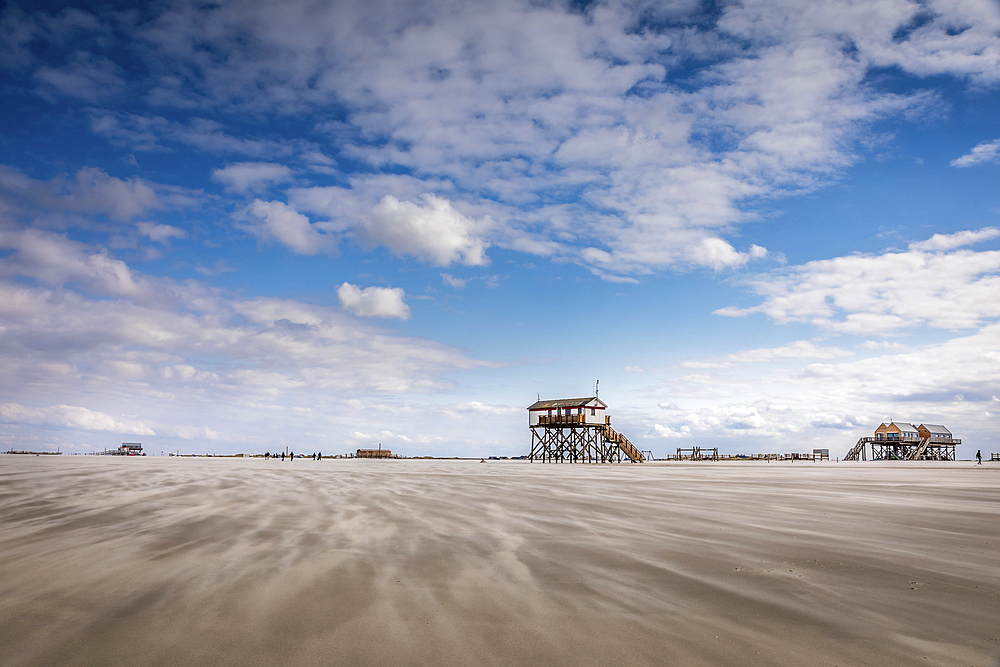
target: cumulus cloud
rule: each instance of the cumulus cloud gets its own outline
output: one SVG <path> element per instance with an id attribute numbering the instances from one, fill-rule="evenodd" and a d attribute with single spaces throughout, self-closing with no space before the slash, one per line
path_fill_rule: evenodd
<path id="1" fill-rule="evenodd" d="M 742 265 L 751 259 L 760 259 L 767 255 L 766 249 L 757 245 L 753 245 L 748 252 L 737 252 L 729 243 L 717 238 L 705 238 L 697 245 L 690 249 L 690 258 L 694 263 L 718 270 Z"/>
<path id="2" fill-rule="evenodd" d="M 974 244 L 1000 236 L 1000 228 L 988 227 L 977 230 L 969 230 L 948 234 L 936 234 L 926 241 L 910 243 L 909 248 L 916 251 L 945 251 Z"/>
<path id="3" fill-rule="evenodd" d="M 771 451 L 804 451 L 811 447 L 829 447 L 832 453 L 845 453 L 860 436 L 869 436 L 878 423 L 894 418 L 929 423 L 943 423 L 963 432 L 959 437 L 989 437 L 990 429 L 983 420 L 983 413 L 994 409 L 1000 371 L 1000 324 L 990 324 L 971 334 L 944 341 L 883 350 L 872 356 L 828 360 L 822 363 L 809 363 L 809 359 L 786 359 L 766 374 L 746 373 L 738 366 L 707 368 L 702 375 L 666 378 L 662 391 L 683 400 L 685 410 L 671 410 L 667 428 L 678 434 L 687 425 L 693 438 L 715 442 L 726 439 L 735 451 L 751 451 L 756 445 Z M 663 424 L 663 416 L 653 416 L 648 423 L 650 430 L 655 423 Z M 831 440 L 828 429 L 840 430 L 844 434 Z"/>
<path id="4" fill-rule="evenodd" d="M 897 67 L 914 76 L 953 75 L 985 86 L 1000 80 L 996 12 L 985 3 L 911 2 L 830 0 L 805 6 L 790 0 L 754 0 L 725 6 L 717 16 L 706 15 L 696 2 L 656 8 L 663 21 L 652 23 L 650 7 L 617 1 L 589 4 L 584 10 L 512 0 L 483 4 L 446 1 L 381 11 L 364 2 L 339 2 L 318 9 L 312 2 L 284 2 L 280 11 L 263 4 L 234 11 L 225 4 L 152 14 L 131 26 L 132 16 L 91 17 L 89 31 L 135 36 L 104 54 L 98 47 L 44 60 L 18 46 L 35 39 L 61 46 L 68 31 L 56 31 L 47 13 L 11 13 L 12 61 L 32 70 L 56 94 L 87 97 L 102 85 L 94 72 L 112 72 L 139 98 L 196 114 L 181 122 L 159 116 L 91 110 L 92 130 L 135 150 L 162 150 L 181 143 L 205 151 L 246 155 L 268 162 L 237 163 L 216 171 L 216 179 L 233 193 L 288 181 L 290 168 L 272 160 L 299 154 L 306 163 L 343 177 L 322 148 L 300 140 L 280 141 L 239 121 L 247 109 L 301 118 L 324 133 L 340 155 L 362 166 L 345 192 L 360 215 L 349 223 L 361 241 L 439 264 L 483 264 L 489 244 L 572 259 L 615 281 L 662 266 L 693 263 L 720 270 L 764 256 L 762 247 L 739 251 L 722 237 L 753 216 L 746 207 L 757 200 L 819 188 L 860 158 L 872 121 L 938 105 L 932 92 L 889 93 L 870 82 L 872 69 Z M 115 59 L 123 53 L 144 63 L 155 75 L 131 80 Z M 335 103 L 345 117 L 316 123 L 311 113 Z M 403 174 L 418 186 L 413 192 L 385 186 Z M 671 82 L 677 74 L 690 83 L 681 90 Z M 205 47 L 225 58 L 205 59 Z M 984 143 L 975 155 L 994 155 Z M 439 193 L 434 199 L 417 199 L 422 192 Z M 372 23 L 373 11 L 388 18 Z M 177 73 L 198 70 L 196 79 Z M 463 201 L 461 215 L 450 203 Z"/>
<path id="5" fill-rule="evenodd" d="M 0 276 L 13 277 L 28 277 L 58 288 L 73 282 L 99 294 L 126 295 L 137 296 L 141 288 L 126 263 L 111 257 L 104 251 L 91 252 L 85 245 L 72 241 L 61 235 L 34 229 L 12 231 L 0 230 L 0 248 L 12 251 L 0 264 Z"/>
<path id="6" fill-rule="evenodd" d="M 337 295 L 342 307 L 346 310 L 360 316 L 373 317 L 409 319 L 409 308 L 404 300 L 405 293 L 402 288 L 386 288 L 373 286 L 364 288 L 345 282 L 337 288 Z"/>
<path id="7" fill-rule="evenodd" d="M 148 222 L 140 222 L 137 226 L 139 233 L 153 241 L 160 243 L 168 243 L 171 238 L 186 238 L 187 234 L 185 230 L 171 225 Z"/>
<path id="8" fill-rule="evenodd" d="M 852 356 L 853 352 L 839 347 L 818 346 L 811 341 L 800 340 L 778 347 L 747 350 L 727 355 L 680 362 L 677 367 L 686 368 L 728 368 L 739 364 L 758 363 L 769 363 L 797 359 L 829 359 Z"/>
<path id="9" fill-rule="evenodd" d="M 461 279 L 454 276 L 448 273 L 442 272 L 440 275 L 444 283 L 456 289 L 464 287 L 467 281 L 466 279 Z"/>
<path id="10" fill-rule="evenodd" d="M 973 148 L 971 152 L 951 161 L 951 166 L 956 167 L 968 167 L 986 163 L 994 162 L 1000 159 L 1000 139 L 996 140 L 983 142 Z"/>
<path id="11" fill-rule="evenodd" d="M 127 420 L 117 420 L 109 415 L 80 406 L 56 405 L 43 408 L 34 408 L 15 403 L 0 404 L 0 420 L 10 423 L 44 424 L 79 428 L 88 431 L 102 431 L 123 434 L 152 436 L 156 435 L 155 431 L 144 423 Z"/>
<path id="12" fill-rule="evenodd" d="M 299 429 L 326 419 L 330 403 L 344 397 L 391 395 L 436 391 L 448 386 L 444 374 L 485 365 L 452 348 L 427 340 L 411 338 L 365 324 L 336 310 L 286 299 L 239 297 L 191 280 L 181 283 L 134 274 L 125 264 L 120 265 L 140 289 L 134 294 L 120 288 L 112 299 L 75 290 L 73 282 L 63 286 L 60 265 L 101 276 L 110 266 L 93 267 L 87 247 L 50 234 L 46 262 L 21 259 L 19 248 L 0 265 L 0 363 L 5 371 L 0 377 L 0 421 L 7 424 L 65 428 L 66 438 L 84 438 L 87 432 L 130 433 L 191 440 L 221 438 L 231 447 L 282 424 L 284 429 Z M 358 306 L 374 315 L 406 315 L 401 290 L 363 290 Z M 318 416 L 302 418 L 289 405 L 316 406 Z M 13 426 L 0 429 L 0 439 L 14 436 Z M 259 441 L 260 450 L 275 443 Z"/>
<path id="13" fill-rule="evenodd" d="M 653 424 L 652 435 L 663 438 L 676 438 L 691 437 L 691 431 L 690 427 L 685 425 L 680 427 L 676 430 L 670 427 L 659 424 Z"/>
<path id="14" fill-rule="evenodd" d="M 241 162 L 228 165 L 212 172 L 212 180 L 222 183 L 227 190 L 238 192 L 245 192 L 267 186 L 292 180 L 293 172 L 287 165 L 265 162 Z"/>
<path id="15" fill-rule="evenodd" d="M 305 216 L 283 202 L 255 199 L 243 212 L 252 223 L 246 229 L 263 239 L 277 241 L 299 254 L 310 255 L 325 251 L 333 251 L 336 246 L 336 239 L 331 235 L 323 232 L 320 227 L 313 223 Z"/>
<path id="16" fill-rule="evenodd" d="M 103 214 L 116 221 L 125 221 L 141 215 L 151 209 L 161 208 L 162 204 L 152 186 L 141 179 L 121 179 L 111 176 L 99 169 L 88 167 L 81 168 L 73 177 L 59 176 L 47 181 L 32 179 L 13 167 L 0 165 L 0 197 L 8 207 L 24 210 L 47 210 Z"/>
<path id="17" fill-rule="evenodd" d="M 996 230 L 988 229 L 938 235 L 927 241 L 912 244 L 907 252 L 887 252 L 880 255 L 864 254 L 815 261 L 752 279 L 751 288 L 766 299 L 762 304 L 748 308 L 727 307 L 714 311 L 719 315 L 739 317 L 762 312 L 777 322 L 807 322 L 833 331 L 860 333 L 898 331 L 921 325 L 952 330 L 979 326 L 1000 316 L 1000 301 L 995 296 L 1000 288 L 1000 251 L 975 251 L 957 248 L 966 244 L 997 237 Z"/>
<path id="18" fill-rule="evenodd" d="M 431 194 L 423 194 L 420 203 L 401 201 L 390 195 L 385 196 L 369 213 L 357 231 L 360 242 L 371 247 L 381 245 L 397 254 L 414 256 L 441 266 L 457 263 L 468 265 L 484 265 L 489 263 L 485 253 L 489 243 L 477 233 L 484 223 L 474 221 L 455 210 L 449 201 Z"/>

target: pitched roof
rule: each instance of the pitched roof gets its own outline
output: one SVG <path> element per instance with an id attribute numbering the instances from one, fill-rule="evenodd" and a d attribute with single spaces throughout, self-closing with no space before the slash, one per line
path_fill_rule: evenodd
<path id="1" fill-rule="evenodd" d="M 951 432 L 943 425 L 922 424 L 923 427 L 933 434 L 939 434 L 944 435 L 951 436 Z"/>
<path id="2" fill-rule="evenodd" d="M 531 405 L 527 409 L 531 410 L 557 408 L 588 407 L 592 407 L 607 408 L 606 404 L 596 397 L 585 397 L 583 398 L 560 399 L 550 400 L 540 400 Z"/>
<path id="3" fill-rule="evenodd" d="M 910 423 L 901 422 L 897 423 L 898 422 L 893 422 L 894 425 L 902 431 L 906 431 L 915 432 L 919 429 Z"/>

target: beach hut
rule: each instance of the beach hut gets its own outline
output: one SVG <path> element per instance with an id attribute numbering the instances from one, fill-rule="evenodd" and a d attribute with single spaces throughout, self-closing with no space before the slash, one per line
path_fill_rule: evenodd
<path id="1" fill-rule="evenodd" d="M 378 448 L 380 449 L 357 449 L 355 456 L 355 458 L 381 459 L 388 458 L 392 458 L 391 450 Z"/>
<path id="2" fill-rule="evenodd" d="M 922 424 L 917 427 L 920 438 L 929 438 L 932 443 L 950 443 L 953 437 L 950 431 L 944 425 Z"/>
<path id="3" fill-rule="evenodd" d="M 873 460 L 955 460 L 957 444 L 961 444 L 961 440 L 953 437 L 952 433 L 944 425 L 926 424 L 915 426 L 911 423 L 891 421 L 887 426 L 884 422 L 875 430 L 874 437 L 862 437 L 846 456 L 844 460 L 865 460 L 865 447 L 870 444 Z"/>
<path id="4" fill-rule="evenodd" d="M 571 424 L 604 425 L 609 423 L 606 414 L 607 405 L 597 397 L 547 400 L 540 400 L 528 407 L 529 415 L 529 426 Z"/>
<path id="5" fill-rule="evenodd" d="M 623 435 L 611 427 L 606 404 L 596 396 L 579 398 L 538 400 L 528 407 L 529 427 L 532 433 L 532 443 L 529 461 L 552 462 L 603 463 L 629 461 L 640 463 L 645 460 L 643 454 Z"/>

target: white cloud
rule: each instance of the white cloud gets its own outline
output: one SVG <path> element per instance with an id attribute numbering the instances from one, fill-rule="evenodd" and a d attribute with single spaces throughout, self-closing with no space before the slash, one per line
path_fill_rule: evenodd
<path id="1" fill-rule="evenodd" d="M 212 172 L 212 180 L 222 183 L 227 190 L 238 192 L 245 192 L 259 189 L 264 186 L 268 186 L 292 180 L 293 172 L 288 166 L 276 163 L 262 162 L 238 162 Z"/>
<path id="2" fill-rule="evenodd" d="M 48 210 L 103 214 L 116 221 L 125 221 L 141 215 L 151 209 L 161 208 L 162 203 L 151 185 L 140 179 L 120 179 L 95 168 L 87 167 L 81 168 L 71 179 L 61 175 L 48 181 L 31 179 L 12 167 L 0 165 L 0 198 L 6 207 L 24 210 Z"/>
<path id="3" fill-rule="evenodd" d="M 187 234 L 185 230 L 171 225 L 148 222 L 140 222 L 137 226 L 139 233 L 153 241 L 161 243 L 166 243 L 172 238 L 186 238 Z"/>
<path id="4" fill-rule="evenodd" d="M 664 426 L 659 424 L 653 424 L 653 436 L 665 438 L 676 438 L 691 437 L 691 431 L 689 426 L 681 426 L 679 429 L 675 430 L 668 426 Z"/>
<path id="5" fill-rule="evenodd" d="M 123 434 L 152 436 L 157 434 L 145 423 L 126 420 L 117 420 L 109 415 L 80 406 L 64 405 L 55 405 L 43 408 L 32 408 L 16 403 L 0 404 L 0 420 L 11 423 L 45 424 L 78 428 L 89 431 L 102 431 Z"/>
<path id="6" fill-rule="evenodd" d="M 715 443 L 728 452 L 778 451 L 807 451 L 814 447 L 828 447 L 833 455 L 842 455 L 862 436 L 869 436 L 879 422 L 892 419 L 947 424 L 960 439 L 985 441 L 993 436 L 993 423 L 987 415 L 1000 389 L 1000 325 L 994 322 L 971 334 L 943 341 L 900 347 L 865 346 L 878 354 L 849 358 L 833 358 L 820 363 L 808 363 L 810 359 L 789 357 L 763 374 L 736 364 L 713 366 L 699 375 L 661 376 L 662 386 L 643 390 L 670 397 L 686 406 L 681 410 L 663 401 L 644 421 L 650 437 L 656 437 L 658 423 L 676 434 L 686 425 L 694 442 Z M 831 436 L 830 429 L 841 433 Z"/>
<path id="7" fill-rule="evenodd" d="M 271 139 L 236 136 L 233 131 L 216 121 L 195 117 L 184 123 L 171 121 L 159 116 L 145 116 L 134 114 L 113 113 L 105 110 L 91 110 L 90 128 L 95 133 L 106 137 L 116 145 L 127 146 L 135 151 L 168 151 L 179 145 L 193 147 L 198 150 L 213 154 L 231 154 L 273 159 L 279 156 L 289 156 L 296 151 L 296 142 L 287 143 Z"/>
<path id="8" fill-rule="evenodd" d="M 747 350 L 727 355 L 680 362 L 677 367 L 686 368 L 728 368 L 739 364 L 758 363 L 770 363 L 801 359 L 831 359 L 852 356 L 852 352 L 843 348 L 818 346 L 811 341 L 800 340 L 778 347 Z"/>
<path id="9" fill-rule="evenodd" d="M 267 160 L 271 173 L 220 169 L 216 177 L 233 192 L 286 181 L 289 167 L 273 160 L 297 155 L 323 173 L 340 176 L 332 151 L 361 165 L 336 214 L 338 229 L 354 228 L 360 241 L 440 264 L 483 264 L 488 245 L 576 260 L 611 281 L 665 266 L 694 263 L 719 270 L 765 255 L 761 247 L 739 252 L 725 236 L 754 216 L 746 208 L 755 201 L 820 188 L 862 157 L 876 120 L 940 106 L 933 92 L 890 93 L 871 80 L 874 68 L 896 68 L 915 76 L 950 75 L 984 86 L 1000 81 L 999 16 L 990 2 L 825 0 L 806 4 L 792 0 L 755 0 L 725 5 L 711 29 L 699 3 L 681 2 L 657 7 L 614 0 L 590 4 L 585 10 L 513 0 L 490 3 L 445 2 L 405 6 L 340 1 L 323 7 L 295 0 L 276 7 L 211 5 L 180 11 L 168 8 L 131 26 L 132 16 L 92 17 L 89 31 L 134 34 L 123 50 L 156 74 L 126 81 L 138 100 L 214 115 L 281 114 L 314 125 L 313 112 L 335 104 L 345 116 L 317 124 L 333 146 L 327 149 L 301 140 L 277 141 L 257 130 L 242 137 L 220 121 L 194 117 L 181 123 L 156 116 L 92 111 L 92 130 L 137 150 L 160 150 L 176 144 Z M 82 51 L 68 61 L 42 62 L 19 46 L 34 38 L 60 43 L 67 33 L 48 28 L 51 16 L 18 13 L 11 35 L 11 58 L 39 76 L 66 75 L 65 95 L 96 88 L 76 75 L 101 71 L 99 57 Z M 436 241 L 419 230 L 424 218 L 444 235 Z M 437 202 L 415 199 L 424 192 L 436 192 Z M 416 185 L 402 190 L 387 186 L 406 180 Z M 206 49 L 226 57 L 205 58 Z"/>
<path id="10" fill-rule="evenodd" d="M 460 288 L 464 287 L 467 281 L 463 279 L 458 278 L 448 273 L 440 273 L 441 276 L 444 283 L 454 288 Z"/>
<path id="11" fill-rule="evenodd" d="M 861 333 L 901 331 L 908 327 L 924 325 L 942 329 L 959 329 L 979 326 L 1000 316 L 1000 252 L 959 250 L 955 247 L 998 236 L 994 229 L 935 236 L 928 241 L 912 244 L 907 252 L 887 252 L 880 255 L 861 254 L 815 261 L 755 278 L 750 283 L 754 291 L 766 298 L 760 305 L 744 309 L 729 307 L 717 310 L 716 314 L 736 317 L 761 312 L 778 322 L 806 322 L 835 331 Z"/>
<path id="12" fill-rule="evenodd" d="M 83 51 L 76 51 L 68 62 L 58 67 L 44 66 L 36 70 L 35 77 L 42 85 L 41 92 L 45 97 L 52 97 L 55 92 L 90 102 L 97 102 L 105 98 L 119 94 L 125 89 L 126 84 L 117 65 L 108 59 Z"/>
<path id="13" fill-rule="evenodd" d="M 997 161 L 1000 157 L 1000 138 L 998 140 L 983 142 L 974 147 L 971 152 L 951 161 L 951 166 L 956 167 L 967 167 Z"/>
<path id="14" fill-rule="evenodd" d="M 5 258 L 0 264 L 0 275 L 9 277 L 24 276 L 58 287 L 71 283 L 78 283 L 87 289 L 101 294 L 128 295 L 137 296 L 141 290 L 140 284 L 135 280 L 128 266 L 123 262 L 108 256 L 105 252 L 90 252 L 87 247 L 54 233 L 31 229 L 15 231 L 0 231 L 0 248 L 13 250 L 13 254 Z"/>
<path id="15" fill-rule="evenodd" d="M 390 195 L 385 196 L 368 214 L 357 232 L 362 243 L 370 247 L 382 245 L 398 255 L 411 255 L 441 266 L 457 263 L 468 265 L 484 265 L 488 263 L 485 253 L 488 243 L 476 233 L 484 224 L 470 219 L 454 209 L 448 200 L 429 194 L 421 196 L 422 204 L 398 200 Z"/>
<path id="16" fill-rule="evenodd" d="M 766 249 L 754 244 L 748 252 L 738 252 L 728 243 L 719 238 L 704 238 L 698 245 L 690 249 L 690 258 L 694 263 L 718 270 L 743 265 L 751 259 L 757 259 L 765 257 L 767 253 Z"/>
<path id="17" fill-rule="evenodd" d="M 1000 228 L 988 227 L 977 230 L 969 230 L 948 234 L 935 234 L 929 240 L 908 244 L 911 250 L 932 252 L 949 250 L 974 244 L 1000 236 Z"/>
<path id="18" fill-rule="evenodd" d="M 359 316 L 408 319 L 410 314 L 409 309 L 404 300 L 405 293 L 402 288 L 393 288 L 373 287 L 361 288 L 352 284 L 345 282 L 337 288 L 337 295 L 343 308 Z"/>
<path id="19" fill-rule="evenodd" d="M 263 239 L 276 240 L 295 252 L 300 254 L 311 255 L 321 252 L 335 250 L 337 240 L 331 235 L 323 232 L 319 226 L 310 222 L 308 218 L 282 202 L 256 199 L 244 210 L 244 214 L 253 221 L 247 230 Z"/>

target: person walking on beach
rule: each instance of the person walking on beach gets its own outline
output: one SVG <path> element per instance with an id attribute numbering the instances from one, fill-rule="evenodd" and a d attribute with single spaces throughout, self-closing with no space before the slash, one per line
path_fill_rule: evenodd
<path id="1" fill-rule="evenodd" d="M 294 459 L 294 452 L 290 452 L 289 455 L 289 459 L 290 461 Z"/>
<path id="2" fill-rule="evenodd" d="M 281 460 L 284 461 L 285 459 L 285 454 L 283 451 L 281 454 Z"/>
<path id="3" fill-rule="evenodd" d="M 976 459 L 977 457 L 977 464 L 981 466 L 982 460 L 981 450 L 977 450 Z"/>

